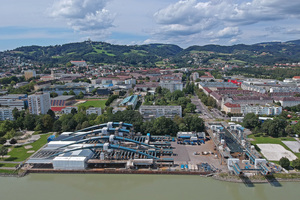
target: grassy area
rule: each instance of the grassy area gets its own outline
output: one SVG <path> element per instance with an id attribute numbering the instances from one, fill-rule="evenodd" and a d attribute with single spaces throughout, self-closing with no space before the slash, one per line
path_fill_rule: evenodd
<path id="1" fill-rule="evenodd" d="M 5 174 L 17 174 L 18 172 L 14 170 L 10 170 L 0 169 L 0 173 Z"/>
<path id="2" fill-rule="evenodd" d="M 7 163 L 1 163 L 1 160 L 0 162 L 0 167 L 14 167 L 18 165 L 19 164 Z"/>
<path id="3" fill-rule="evenodd" d="M 107 100 L 99 100 L 95 101 L 86 101 L 85 103 L 81 104 L 78 105 L 82 105 L 86 107 L 90 106 L 97 107 L 101 107 L 103 109 L 105 108 L 105 104 Z"/>
<path id="4" fill-rule="evenodd" d="M 7 154 L 11 156 L 10 157 L 3 160 L 8 161 L 23 161 L 27 159 L 27 158 L 33 154 L 34 153 L 27 153 L 27 151 L 31 151 L 32 150 L 36 151 L 38 150 L 47 143 L 47 138 L 53 133 L 51 133 L 47 134 L 41 135 L 41 138 L 38 140 L 30 144 L 33 147 L 30 149 L 25 149 L 24 146 L 20 146 L 12 147 L 12 150 Z"/>
<path id="5" fill-rule="evenodd" d="M 283 141 L 297 141 L 294 138 L 288 137 L 275 138 L 269 137 L 255 137 L 254 135 L 251 135 L 247 137 L 250 138 L 254 139 L 254 141 L 251 141 L 252 146 L 253 145 L 260 144 L 264 144 L 268 143 L 273 144 L 279 144 L 285 148 L 286 150 L 290 151 L 295 154 L 299 159 L 300 157 L 300 153 L 295 153 L 282 142 Z"/>

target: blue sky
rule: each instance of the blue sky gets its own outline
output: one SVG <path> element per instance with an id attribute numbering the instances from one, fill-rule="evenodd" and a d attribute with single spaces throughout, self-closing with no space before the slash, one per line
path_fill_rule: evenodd
<path id="1" fill-rule="evenodd" d="M 250 44 L 271 41 L 284 41 L 300 39 L 300 0 L 294 0 L 177 0 L 71 0 L 12 0 L 2 2 L 0 9 L 0 51 L 28 45 L 52 45 L 83 41 L 89 38 L 95 41 L 104 41 L 116 44 L 130 44 L 165 43 L 176 44 L 184 48 L 193 45 L 217 44 L 226 45 L 241 43 Z"/>

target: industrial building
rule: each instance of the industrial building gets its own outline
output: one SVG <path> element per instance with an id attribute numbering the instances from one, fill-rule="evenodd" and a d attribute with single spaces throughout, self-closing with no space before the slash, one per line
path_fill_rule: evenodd
<path id="1" fill-rule="evenodd" d="M 227 127 L 220 123 L 207 123 L 212 133 L 212 138 L 221 157 L 227 164 L 228 169 L 235 175 L 241 175 L 249 173 L 253 174 L 260 174 L 265 175 L 273 173 L 272 169 L 269 166 L 267 160 L 263 158 L 256 152 L 255 148 L 248 143 L 245 138 L 244 129 L 241 125 L 230 122 Z"/>
<path id="2" fill-rule="evenodd" d="M 146 137 L 135 133 L 132 125 L 130 124 L 119 122 L 109 122 L 107 123 L 93 126 L 74 132 L 66 132 L 55 138 L 52 137 L 48 139 L 49 143 L 43 148 L 33 155 L 26 163 L 32 168 L 44 168 L 58 170 L 80 170 L 100 168 L 119 168 L 134 169 L 144 167 L 149 168 L 157 168 L 161 166 L 172 166 L 174 162 L 172 158 L 164 156 L 172 155 L 173 151 L 171 148 L 171 140 L 170 136 L 152 136 L 148 133 Z"/>

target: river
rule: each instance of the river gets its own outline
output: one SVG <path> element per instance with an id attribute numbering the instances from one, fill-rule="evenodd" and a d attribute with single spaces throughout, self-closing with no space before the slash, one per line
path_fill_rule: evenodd
<path id="1" fill-rule="evenodd" d="M 168 199 L 177 200 L 188 200 L 192 199 L 201 200 L 258 200 L 278 200 L 293 199 L 300 199 L 300 183 L 280 183 L 279 186 L 273 186 L 270 184 L 255 184 L 250 187 L 240 183 L 231 183 L 214 180 L 211 178 L 205 178 L 197 176 L 156 175 L 117 175 L 103 174 L 100 175 L 90 174 L 31 174 L 22 178 L 0 177 L 0 200 L 34 200 L 38 199 L 45 200 L 78 200 L 101 199 L 118 200 L 122 199 L 129 200 L 164 200 Z"/>

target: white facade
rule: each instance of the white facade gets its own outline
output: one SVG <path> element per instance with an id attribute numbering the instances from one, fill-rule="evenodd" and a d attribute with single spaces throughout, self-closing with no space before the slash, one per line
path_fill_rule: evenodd
<path id="1" fill-rule="evenodd" d="M 29 112 L 32 114 L 37 114 L 37 115 L 41 114 L 45 114 L 47 113 L 50 108 L 51 110 L 51 105 L 50 94 L 48 93 L 40 93 L 42 94 L 38 94 L 30 95 L 28 98 Z"/>
<path id="2" fill-rule="evenodd" d="M 14 120 L 13 114 L 12 112 L 14 108 L 4 107 L 0 107 L 0 121 L 9 120 Z"/>
<path id="3" fill-rule="evenodd" d="M 183 89 L 183 83 L 175 82 L 170 81 L 172 82 L 167 82 L 163 81 L 165 82 L 160 82 L 159 85 L 163 88 L 169 89 L 170 91 L 171 92 L 175 92 L 173 91 L 178 90 L 182 91 Z"/>
<path id="4" fill-rule="evenodd" d="M 180 106 L 141 106 L 139 110 L 139 111 L 143 116 L 143 118 L 147 120 L 147 119 L 156 118 L 163 116 L 167 117 L 168 118 L 173 118 L 177 115 L 181 117 L 182 117 L 182 107 Z"/>
<path id="5" fill-rule="evenodd" d="M 282 112 L 282 107 L 278 106 L 270 106 L 266 105 L 266 106 L 257 105 L 251 106 L 253 105 L 241 105 L 241 113 L 243 113 L 245 115 L 249 113 L 253 113 L 257 115 L 280 115 Z"/>
<path id="6" fill-rule="evenodd" d="M 93 114 L 97 114 L 98 116 L 102 114 L 102 111 L 100 107 L 92 107 L 86 110 L 86 112 L 87 115 Z"/>
<path id="7" fill-rule="evenodd" d="M 72 110 L 72 109 L 76 109 L 77 112 L 78 110 L 78 108 L 76 107 L 66 107 L 60 111 L 64 114 L 70 114 Z"/>

